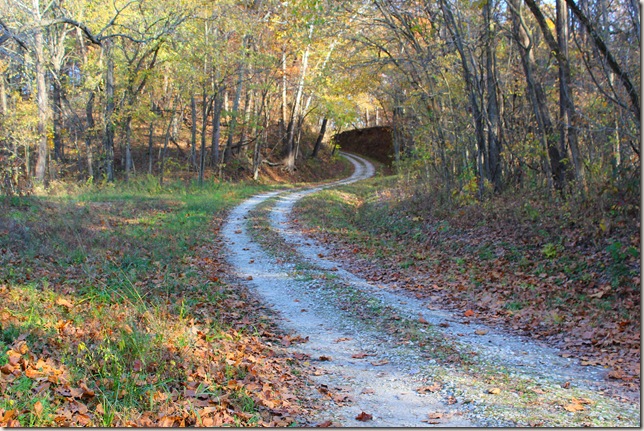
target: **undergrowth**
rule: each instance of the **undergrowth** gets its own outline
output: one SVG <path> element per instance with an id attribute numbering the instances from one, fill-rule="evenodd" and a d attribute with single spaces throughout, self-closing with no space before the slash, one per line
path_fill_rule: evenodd
<path id="1" fill-rule="evenodd" d="M 540 196 L 518 195 L 512 191 L 480 202 L 456 202 L 438 192 L 415 189 L 394 176 L 370 180 L 306 197 L 295 207 L 295 216 L 303 225 L 303 229 L 326 243 L 336 245 L 336 258 L 353 260 L 357 268 L 362 268 L 368 280 L 393 283 L 451 308 L 476 311 L 477 316 L 494 322 L 505 321 L 507 326 L 523 334 L 546 339 L 561 349 L 564 355 L 580 358 L 583 365 L 601 365 L 610 369 L 609 378 L 621 381 L 629 388 L 639 384 L 640 312 L 640 258 L 639 213 L 628 204 L 619 200 L 611 206 L 606 198 L 596 202 L 545 200 Z M 592 217 L 591 209 L 598 206 L 609 209 Z"/>

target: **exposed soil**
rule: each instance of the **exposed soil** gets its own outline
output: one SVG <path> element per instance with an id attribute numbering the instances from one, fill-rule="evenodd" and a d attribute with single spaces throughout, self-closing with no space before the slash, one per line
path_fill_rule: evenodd
<path id="1" fill-rule="evenodd" d="M 334 136 L 334 140 L 340 147 L 344 151 L 353 153 L 372 158 L 377 161 L 382 163 L 386 166 L 391 167 L 393 161 L 394 153 L 391 127 L 385 126 L 379 126 L 368 128 L 351 130 L 340 133 Z"/>

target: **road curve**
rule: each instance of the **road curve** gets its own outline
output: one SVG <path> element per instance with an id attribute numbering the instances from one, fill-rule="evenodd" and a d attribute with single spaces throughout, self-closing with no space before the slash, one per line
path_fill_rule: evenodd
<path id="1" fill-rule="evenodd" d="M 575 362 L 558 356 L 556 351 L 528 340 L 470 322 L 444 311 L 431 310 L 431 305 L 398 291 L 374 285 L 343 269 L 339 263 L 326 259 L 327 250 L 301 234 L 289 221 L 292 206 L 301 198 L 324 189 L 358 181 L 374 175 L 374 166 L 362 157 L 342 153 L 356 167 L 349 178 L 331 183 L 290 191 L 278 191 L 255 196 L 242 203 L 231 212 L 221 232 L 228 249 L 227 258 L 239 277 L 247 282 L 282 318 L 279 323 L 286 329 L 310 340 L 306 343 L 297 345 L 294 350 L 310 355 L 312 364 L 317 368 L 315 384 L 327 395 L 325 408 L 317 417 L 309 418 L 309 425 L 328 420 L 345 427 L 416 427 L 438 425 L 442 427 L 513 426 L 513 415 L 488 414 L 487 398 L 481 395 L 481 386 L 470 386 L 475 377 L 462 370 L 445 370 L 412 345 L 397 343 L 396 334 L 384 334 L 351 318 L 351 307 L 339 307 L 323 284 L 314 279 L 299 276 L 302 262 L 347 284 L 409 319 L 416 320 L 420 314 L 432 327 L 439 327 L 446 338 L 474 353 L 479 359 L 503 368 L 503 372 L 518 380 L 530 382 L 555 393 L 567 381 L 584 388 L 584 396 L 592 396 L 603 380 L 603 371 L 598 368 L 578 366 Z M 249 233 L 249 212 L 270 198 L 277 198 L 269 216 L 272 229 L 297 251 L 297 262 L 282 263 L 253 240 Z M 418 393 L 417 389 L 430 384 L 437 373 L 461 388 L 452 393 L 448 387 L 439 392 Z M 471 399 L 467 405 L 454 402 L 451 393 Z M 366 422 L 355 419 L 363 411 L 374 418 Z M 545 406 L 542 414 L 559 414 L 557 410 Z M 430 419 L 440 416 L 439 422 Z"/>
<path id="2" fill-rule="evenodd" d="M 324 411 L 317 417 L 308 419 L 313 424 L 329 420 L 341 425 L 353 427 L 368 426 L 391 427 L 428 426 L 428 413 L 451 410 L 443 417 L 452 417 L 441 422 L 441 426 L 472 426 L 473 424 L 453 409 L 445 405 L 440 396 L 433 394 L 420 394 L 415 390 L 425 382 L 419 377 L 418 366 L 409 363 L 402 366 L 390 360 L 389 351 L 376 334 L 361 333 L 343 318 L 341 314 L 318 296 L 307 280 L 299 280 L 294 276 L 292 264 L 279 264 L 274 257 L 264 251 L 249 235 L 247 223 L 251 211 L 263 202 L 279 195 L 292 202 L 306 195 L 330 187 L 347 184 L 370 177 L 376 171 L 371 163 L 357 156 L 342 154 L 355 166 L 354 173 L 347 179 L 323 185 L 290 192 L 279 191 L 262 194 L 248 199 L 232 211 L 222 229 L 222 234 L 228 250 L 227 259 L 241 279 L 253 279 L 246 282 L 284 319 L 281 323 L 286 329 L 309 339 L 307 343 L 297 345 L 294 350 L 310 355 L 317 370 L 316 385 L 329 396 Z M 373 419 L 365 422 L 355 419 L 363 412 L 372 415 Z M 352 355 L 369 354 L 368 359 L 355 359 Z M 285 217 L 286 213 L 276 210 L 280 217 Z M 390 363 L 375 366 L 378 361 Z"/>

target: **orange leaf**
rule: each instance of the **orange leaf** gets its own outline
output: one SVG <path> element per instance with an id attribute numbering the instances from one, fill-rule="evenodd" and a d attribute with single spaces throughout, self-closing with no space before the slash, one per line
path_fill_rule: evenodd
<path id="1" fill-rule="evenodd" d="M 473 314 L 475 314 L 473 310 L 469 309 L 466 312 L 465 310 L 464 316 L 467 317 L 471 317 L 475 315 Z"/>
<path id="2" fill-rule="evenodd" d="M 564 405 L 564 409 L 570 412 L 574 412 L 583 411 L 584 409 L 583 405 L 582 405 L 578 403 L 572 403 L 565 406 Z"/>
<path id="3" fill-rule="evenodd" d="M 82 414 L 77 414 L 75 417 L 75 418 L 80 425 L 85 426 L 89 425 L 91 421 L 90 417 L 88 415 Z"/>
<path id="4" fill-rule="evenodd" d="M 41 402 L 39 401 L 38 401 L 34 404 L 33 408 L 34 414 L 39 418 L 43 410 L 43 406 Z"/>
<path id="5" fill-rule="evenodd" d="M 434 384 L 427 386 L 421 387 L 415 390 L 419 393 L 435 392 L 441 389 L 441 385 L 437 383 L 434 383 Z"/>
<path id="6" fill-rule="evenodd" d="M 64 298 L 59 298 L 56 300 L 56 304 L 62 306 L 63 306 L 69 309 L 73 308 L 73 304 L 71 302 Z"/>
<path id="7" fill-rule="evenodd" d="M 355 419 L 359 421 L 365 422 L 371 420 L 372 420 L 373 416 L 364 412 L 361 412 Z"/>

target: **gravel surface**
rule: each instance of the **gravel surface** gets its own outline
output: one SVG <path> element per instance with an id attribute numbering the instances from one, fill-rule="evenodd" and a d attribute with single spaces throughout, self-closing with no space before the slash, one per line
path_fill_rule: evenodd
<path id="1" fill-rule="evenodd" d="M 603 395 L 604 370 L 596 367 L 581 367 L 576 361 L 559 356 L 556 351 L 533 341 L 487 327 L 470 319 L 433 308 L 431 303 L 406 295 L 404 291 L 372 284 L 342 268 L 341 264 L 327 259 L 328 250 L 302 235 L 288 220 L 293 204 L 303 197 L 320 190 L 368 178 L 374 174 L 373 165 L 360 157 L 342 154 L 356 166 L 353 175 L 345 180 L 297 191 L 268 193 L 253 197 L 233 210 L 222 230 L 228 250 L 227 257 L 239 277 L 245 280 L 283 318 L 280 322 L 286 330 L 309 340 L 292 348 L 294 352 L 311 356 L 308 360 L 315 368 L 315 384 L 324 409 L 313 417 L 305 418 L 309 425 L 329 421 L 336 425 L 355 427 L 412 427 L 430 426 L 453 427 L 537 425 L 575 426 L 584 425 L 615 426 L 639 426 L 639 405 L 619 403 Z M 350 303 L 338 306 L 337 295 L 342 286 L 357 291 L 382 307 L 384 313 L 397 313 L 401 325 L 420 320 L 427 323 L 427 331 L 436 331 L 458 350 L 474 358 L 473 364 L 458 366 L 445 365 L 428 355 L 422 347 L 401 339 L 396 333 L 383 332 L 363 320 L 354 318 Z M 269 198 L 277 200 L 270 214 L 270 224 L 284 241 L 296 248 L 297 256 L 286 263 L 251 239 L 248 213 Z M 583 422 L 579 422 L 579 414 L 565 409 L 566 404 L 580 398 L 585 406 Z M 491 394 L 489 390 L 500 383 L 505 389 L 499 394 Z M 417 390 L 438 383 L 433 390 Z M 333 288 L 323 278 L 333 279 Z"/>

